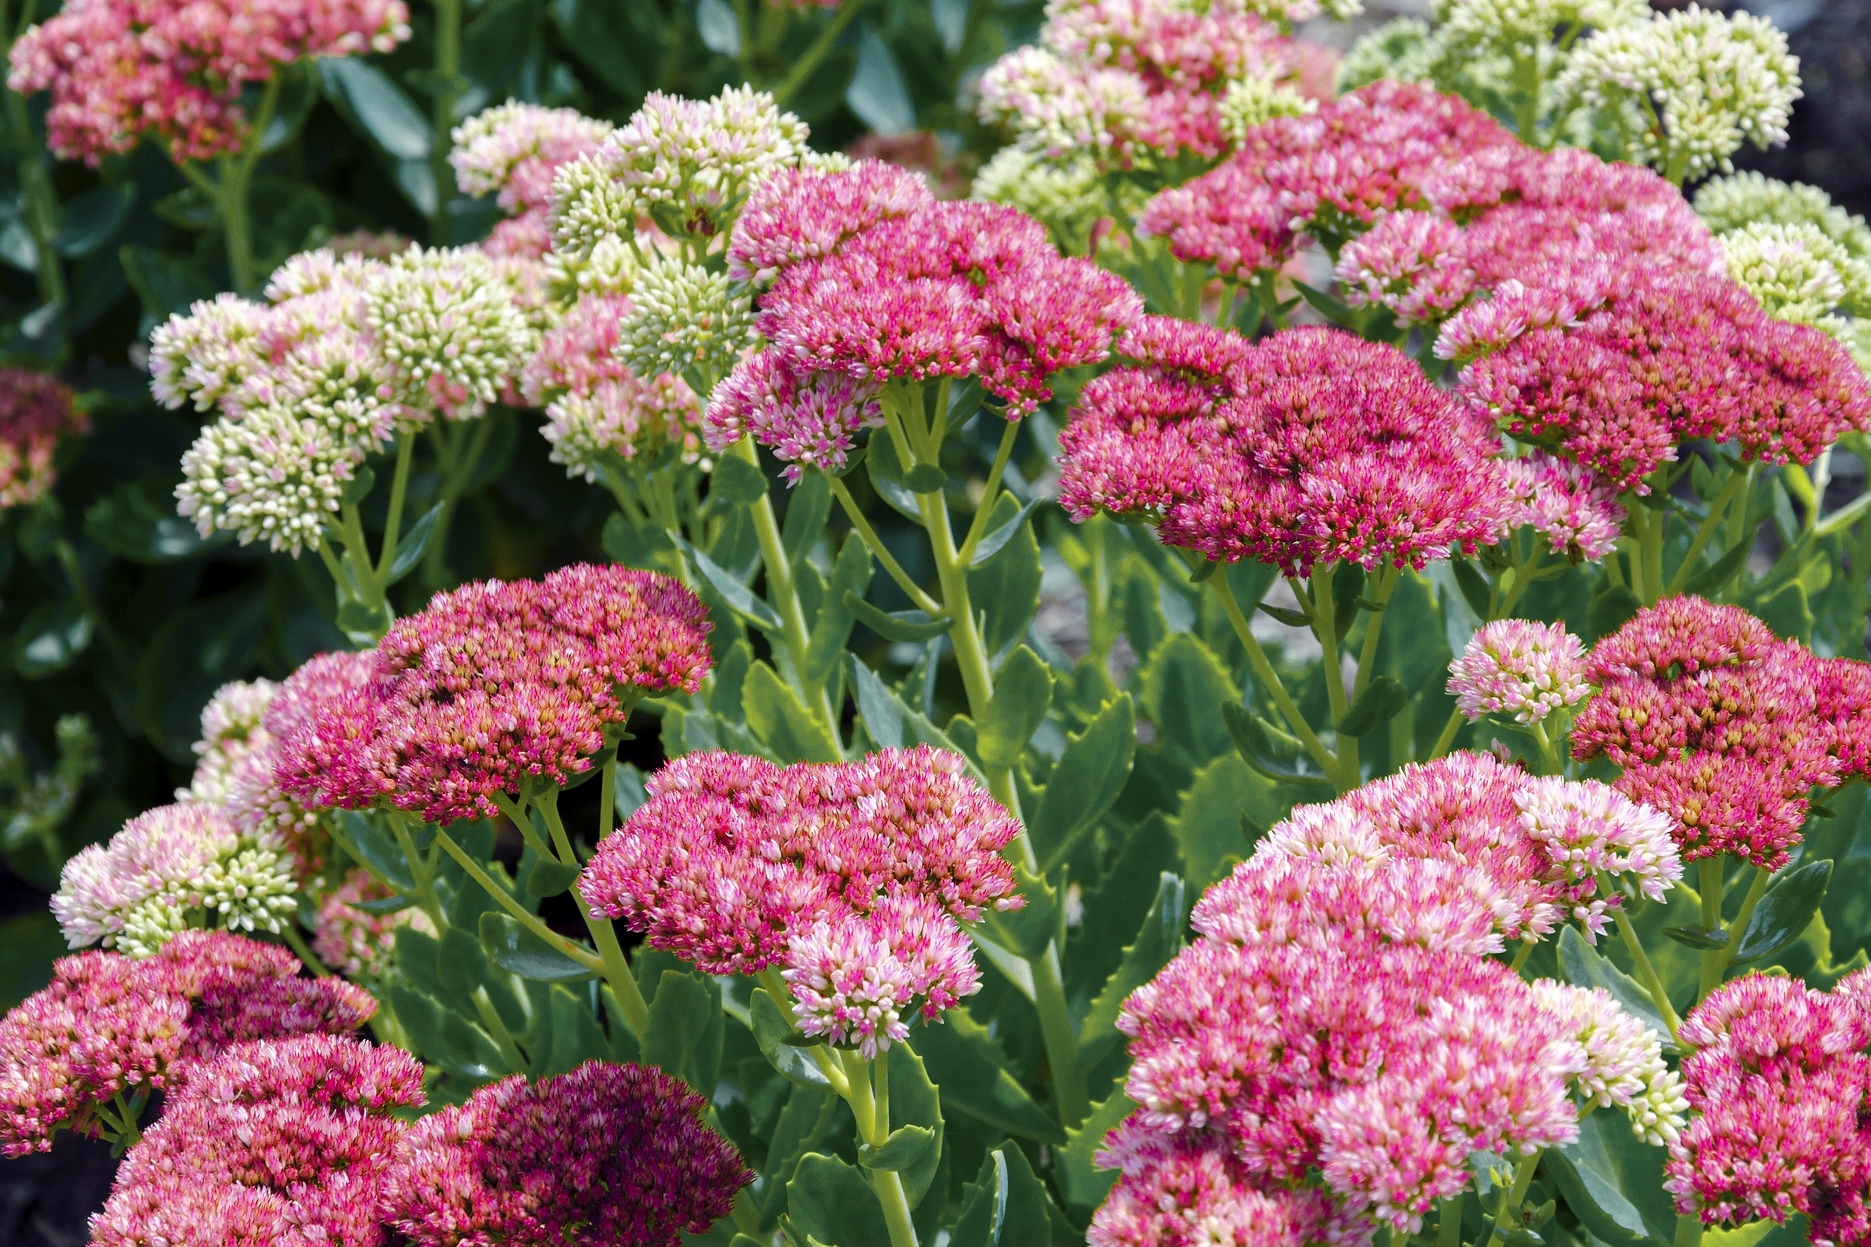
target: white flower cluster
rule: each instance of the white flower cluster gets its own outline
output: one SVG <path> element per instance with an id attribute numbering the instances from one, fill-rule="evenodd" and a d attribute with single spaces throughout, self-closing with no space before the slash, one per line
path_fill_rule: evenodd
<path id="1" fill-rule="evenodd" d="M 225 803 L 232 792 L 233 776 L 244 760 L 268 746 L 271 739 L 263 725 L 263 716 L 279 687 L 273 681 L 264 680 L 230 682 L 216 691 L 202 712 L 202 737 L 192 746 L 198 760 L 189 788 L 177 791 L 176 801 L 219 805 Z"/>
<path id="2" fill-rule="evenodd" d="M 652 377 L 668 372 L 703 382 L 699 389 L 712 389 L 712 382 L 732 370 L 742 351 L 754 342 L 752 295 L 735 288 L 726 274 L 673 259 L 655 257 L 640 273 L 630 295 L 630 309 L 619 325 L 617 355 L 638 377 Z"/>
<path id="3" fill-rule="evenodd" d="M 1630 158 L 1655 166 L 1680 183 L 1729 166 L 1729 157 L 1746 141 L 1763 148 L 1784 141 L 1793 103 L 1800 95 L 1797 59 L 1788 52 L 1785 35 L 1768 20 L 1746 13 L 1725 14 L 1692 6 L 1644 22 L 1598 31 L 1576 47 L 1564 72 L 1561 89 L 1592 108 L 1615 109 L 1627 105 L 1642 122 L 1631 138 Z"/>
<path id="4" fill-rule="evenodd" d="M 1604 988 L 1587 989 L 1543 979 L 1530 984 L 1544 1011 L 1562 1020 L 1579 1047 L 1578 1068 L 1569 1081 L 1588 1107 L 1618 1107 L 1628 1115 L 1634 1134 L 1646 1144 L 1672 1145 L 1686 1124 L 1688 1105 L 1679 1075 L 1664 1064 L 1659 1033 L 1624 1009 Z"/>

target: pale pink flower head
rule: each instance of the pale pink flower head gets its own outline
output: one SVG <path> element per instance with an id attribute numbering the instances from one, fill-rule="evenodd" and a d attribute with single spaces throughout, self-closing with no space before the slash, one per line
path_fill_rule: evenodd
<path id="1" fill-rule="evenodd" d="M 55 962 L 52 983 L 0 1019 L 0 1150 L 9 1155 L 48 1150 L 54 1133 L 67 1126 L 92 1135 L 101 1129 L 93 1107 L 125 1091 L 169 1087 L 193 1065 L 231 1042 L 308 1033 L 337 1033 L 360 1027 L 375 1010 L 369 995 L 339 979 L 298 979 L 299 962 L 279 947 L 224 933 L 189 931 L 176 936 L 151 958 L 135 959 L 113 952 L 85 952 Z"/>
<path id="2" fill-rule="evenodd" d="M 675 1078 L 651 1066 L 589 1061 L 568 1073 L 532 1082 L 517 1074 L 476 1090 L 463 1104 L 445 1108 L 413 1126 L 385 1184 L 382 1215 L 390 1227 L 419 1247 L 452 1247 L 466 1243 L 540 1244 L 585 1241 L 621 1247 L 676 1247 L 686 1232 L 701 1234 L 729 1211 L 736 1192 L 753 1180 L 735 1148 L 704 1121 L 708 1101 Z"/>
<path id="3" fill-rule="evenodd" d="M 51 489 L 56 480 L 54 455 L 62 441 L 90 433 L 89 417 L 74 408 L 72 391 L 50 374 L 23 368 L 0 367 L 0 512 L 37 501 Z"/>
<path id="4" fill-rule="evenodd" d="M 393 949 L 397 929 L 409 922 L 425 929 L 429 925 L 421 910 L 411 907 L 386 913 L 357 907 L 362 903 L 387 901 L 393 894 L 364 870 L 355 867 L 346 873 L 341 883 L 319 899 L 312 948 L 319 959 L 336 971 L 350 977 L 374 976 Z"/>
<path id="5" fill-rule="evenodd" d="M 909 175 L 867 162 L 847 171 L 780 173 L 755 198 L 730 247 L 740 271 L 753 276 L 778 273 L 759 299 L 758 327 L 794 374 L 835 371 L 873 386 L 886 381 L 976 377 L 989 392 L 1005 401 L 1008 418 L 1018 418 L 1052 396 L 1047 378 L 1059 370 L 1102 361 L 1117 338 L 1141 316 L 1141 302 L 1122 280 L 1083 259 L 1059 255 L 1038 223 L 1005 206 L 975 202 L 938 203 Z"/>
<path id="6" fill-rule="evenodd" d="M 1496 439 L 1483 423 L 1426 380 L 1420 368 L 1398 349 L 1328 328 L 1284 330 L 1261 343 L 1205 352 L 1223 365 L 1220 375 L 1185 367 L 1151 365 L 1113 370 L 1086 385 L 1061 440 L 1061 503 L 1078 520 L 1101 510 L 1155 517 L 1161 539 L 1221 562 L 1253 558 L 1301 576 L 1320 564 L 1354 561 L 1369 570 L 1385 565 L 1417 567 L 1491 541 L 1512 503 Z"/>
<path id="7" fill-rule="evenodd" d="M 1449 691 L 1456 697 L 1458 709 L 1472 723 L 1489 714 L 1511 715 L 1517 723 L 1538 724 L 1553 712 L 1576 705 L 1588 693 L 1583 645 L 1559 623 L 1543 624 L 1531 620 L 1509 619 L 1484 623 L 1450 665 Z"/>
<path id="8" fill-rule="evenodd" d="M 1627 513 L 1612 488 L 1580 463 L 1538 452 L 1508 461 L 1507 466 L 1517 508 L 1508 521 L 1510 528 L 1529 526 L 1546 539 L 1551 552 L 1575 562 L 1603 560 L 1614 548 Z"/>
<path id="9" fill-rule="evenodd" d="M 1864 1110 L 1871 1086 L 1871 1022 L 1860 1001 L 1862 971 L 1828 995 L 1784 976 L 1753 974 L 1718 987 L 1684 1019 L 1679 1038 L 1694 1050 L 1683 1061 L 1684 1090 L 1695 1113 L 1666 1163 L 1666 1186 L 1676 1197 L 1679 1210 L 1711 1224 L 1734 1224 L 1764 1219 L 1782 1222 L 1795 1211 L 1811 1217 L 1813 1242 L 1855 1247 L 1866 1241 L 1871 1185 L 1871 1119 Z"/>
<path id="10" fill-rule="evenodd" d="M 1345 288 L 1345 300 L 1352 305 L 1380 305 L 1389 309 L 1401 325 L 1437 322 L 1462 305 L 1475 290 L 1476 278 L 1460 251 L 1461 228 L 1451 219 L 1431 212 L 1406 209 L 1380 217 L 1372 229 L 1349 242 L 1341 251 L 1335 273 Z"/>
<path id="11" fill-rule="evenodd" d="M 96 166 L 105 155 L 128 151 L 146 135 L 164 144 L 177 164 L 240 149 L 249 136 L 240 98 L 243 85 L 269 81 L 282 65 L 304 59 L 389 50 L 410 35 L 407 6 L 400 0 L 205 0 L 183 5 L 151 0 L 78 0 L 50 19 L 27 30 L 10 51 L 9 87 L 24 94 L 50 89 L 53 98 L 45 120 L 53 153 Z"/>
<path id="12" fill-rule="evenodd" d="M 1683 864 L 1672 835 L 1674 824 L 1666 814 L 1635 802 L 1618 791 L 1595 780 L 1571 781 L 1556 777 L 1531 778 L 1514 796 L 1522 828 L 1543 850 L 1551 865 L 1548 873 L 1564 880 L 1572 918 L 1580 923 L 1590 941 L 1603 931 L 1609 910 L 1621 904 L 1621 893 L 1600 897 L 1599 876 L 1623 877 L 1641 895 L 1657 901 L 1683 876 Z"/>
<path id="13" fill-rule="evenodd" d="M 91 1221 L 92 1242 L 102 1247 L 241 1242 L 374 1247 L 383 1240 L 378 1206 L 390 1167 L 408 1127 L 395 1113 L 423 1103 L 422 1064 L 402 1050 L 329 1035 L 239 1044 L 202 1067 L 166 1105 L 161 1119 L 126 1156 L 106 1205 Z"/>
<path id="14" fill-rule="evenodd" d="M 306 808 L 360 808 L 384 802 L 436 821 L 495 816 L 495 793 L 517 793 L 527 784 L 558 785 L 583 772 L 622 726 L 632 702 L 643 693 L 695 689 L 711 664 L 706 609 L 699 599 L 667 575 L 613 566 L 577 565 L 552 573 L 540 581 L 478 582 L 436 595 L 427 609 L 397 621 L 377 647 L 368 685 L 321 709 L 311 726 L 281 741 L 273 778 L 282 791 Z"/>
<path id="15" fill-rule="evenodd" d="M 1620 675 L 1664 679 L 1719 668 L 1736 668 L 1765 659 L 1778 642 L 1767 625 L 1738 606 L 1718 604 L 1690 594 L 1664 599 L 1638 613 L 1611 636 L 1600 640 L 1592 649 L 1587 678 L 1601 684 Z"/>
<path id="16" fill-rule="evenodd" d="M 726 752 L 687 755 L 668 764 L 649 781 L 650 798 L 586 865 L 577 889 L 595 916 L 615 918 L 710 973 L 755 973 L 777 965 L 792 986 L 796 1015 L 806 1032 L 873 1053 L 900 1039 L 917 1008 L 931 1020 L 980 986 L 962 925 L 979 921 L 984 910 L 1018 907 L 1011 868 L 999 853 L 1019 832 L 1019 824 L 970 777 L 960 756 L 923 747 L 879 752 L 851 763 L 778 765 Z"/>
<path id="17" fill-rule="evenodd" d="M 576 111 L 511 101 L 482 111 L 458 125 L 452 133 L 449 160 L 461 193 L 472 196 L 496 194 L 499 206 L 511 216 L 536 213 L 541 221 L 550 204 L 553 175 L 562 164 L 595 152 L 614 128 L 609 122 L 584 116 Z"/>

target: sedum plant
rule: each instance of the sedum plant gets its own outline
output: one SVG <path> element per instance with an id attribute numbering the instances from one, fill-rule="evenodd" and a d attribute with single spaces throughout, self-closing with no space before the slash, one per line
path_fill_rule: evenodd
<path id="1" fill-rule="evenodd" d="M 483 228 L 442 245 L 335 236 L 149 325 L 149 386 L 162 409 L 199 415 L 177 447 L 180 534 L 265 563 L 324 608 L 315 646 L 205 697 L 185 783 L 64 862 L 50 908 L 72 952 L 0 1025 L 0 1149 L 17 1156 L 88 1134 L 123 1157 L 93 1242 L 901 1247 L 1011 1244 L 1520 1247 L 1871 1244 L 1871 919 L 1862 900 L 1871 734 L 1869 381 L 1856 349 L 1865 228 L 1814 190 L 1736 174 L 1683 188 L 1783 130 L 1798 80 L 1773 27 L 1746 15 L 1454 2 L 1360 44 L 1333 93 L 1292 29 L 1314 6 L 1054 0 L 1035 46 L 1006 52 L 980 80 L 980 115 L 1011 137 L 961 201 L 907 167 L 827 151 L 783 97 L 837 48 L 859 5 L 714 9 L 696 18 L 743 71 L 811 39 L 778 88 L 651 93 L 614 119 L 520 98 L 454 116 L 444 165 Z M 47 516 L 62 443 L 85 436 L 85 406 L 35 373 L 16 383 L 14 503 Z M 11 767 L 28 833 L 51 844 L 97 749 L 75 718 L 48 779 Z M 490 472 L 522 437 L 531 457 L 501 481 L 531 512 L 494 510 Z M 528 537 L 575 510 L 582 540 Z M 455 571 L 478 532 L 492 575 Z M 230 81 L 180 76 L 242 110 Z"/>

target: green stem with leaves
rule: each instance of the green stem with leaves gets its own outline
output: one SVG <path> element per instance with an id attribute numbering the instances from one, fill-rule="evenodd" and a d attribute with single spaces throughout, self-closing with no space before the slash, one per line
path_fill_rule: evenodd
<path id="1" fill-rule="evenodd" d="M 1747 482 L 1747 473 L 1729 468 L 1715 499 L 1710 501 L 1706 515 L 1694 533 L 1689 547 L 1680 566 L 1664 591 L 1665 596 L 1681 592 L 1695 572 L 1697 562 L 1734 500 L 1742 491 Z"/>
<path id="2" fill-rule="evenodd" d="M 452 243 L 452 222 L 447 211 L 455 176 L 449 161 L 456 108 L 460 95 L 463 0 L 435 0 L 435 52 L 431 128 L 430 166 L 434 183 L 435 207 L 431 220 L 432 239 L 437 246 Z"/>
<path id="3" fill-rule="evenodd" d="M 1721 931 L 1726 937 L 1722 947 L 1702 949 L 1699 955 L 1698 999 L 1705 997 L 1719 985 L 1733 954 L 1730 950 L 1738 943 L 1739 933 L 1732 930 L 1723 932 L 1723 896 L 1725 888 L 1725 857 L 1718 855 L 1702 859 L 1698 864 L 1698 892 L 1703 930 L 1710 937 Z"/>
<path id="4" fill-rule="evenodd" d="M 1638 934 L 1623 907 L 1619 906 L 1611 910 L 1615 925 L 1632 959 L 1640 985 L 1644 988 L 1672 1036 L 1678 1032 L 1681 1022 L 1669 998 L 1667 991 Z M 1600 891 L 1609 894 L 1610 882 L 1600 875 Z"/>
<path id="5" fill-rule="evenodd" d="M 867 1063 L 853 1053 L 841 1052 L 837 1054 L 846 1079 L 845 1099 L 852 1111 L 860 1138 L 869 1148 L 879 1148 L 887 1141 L 890 1131 L 889 1123 L 887 1049 Z M 891 1247 L 918 1247 L 918 1240 L 911 1216 L 907 1197 L 898 1172 L 880 1169 L 867 1171 L 888 1230 Z"/>
<path id="6" fill-rule="evenodd" d="M 1322 742 L 1309 725 L 1252 632 L 1250 625 L 1227 579 L 1227 567 L 1216 568 L 1207 578 L 1216 585 L 1221 605 L 1247 654 L 1252 671 L 1264 690 L 1274 701 L 1288 725 L 1317 765 L 1329 776 L 1337 775 L 1338 759 Z"/>
<path id="7" fill-rule="evenodd" d="M 1513 1185 L 1503 1191 L 1489 1235 L 1483 1247 L 1490 1247 L 1497 1242 L 1504 1242 L 1511 1233 L 1511 1225 L 1519 1221 L 1521 1210 L 1543 1152 L 1522 1158 L 1516 1167 Z"/>
<path id="8" fill-rule="evenodd" d="M 827 55 L 832 51 L 843 32 L 863 9 L 865 0 L 847 0 L 828 16 L 820 32 L 801 54 L 772 93 L 777 106 L 784 108 L 808 81 Z"/>

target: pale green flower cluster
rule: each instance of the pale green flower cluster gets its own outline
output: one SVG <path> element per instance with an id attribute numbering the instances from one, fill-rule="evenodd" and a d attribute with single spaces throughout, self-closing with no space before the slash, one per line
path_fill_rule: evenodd
<path id="1" fill-rule="evenodd" d="M 391 260 L 364 290 L 364 317 L 376 352 L 386 365 L 399 399 L 408 407 L 438 409 L 449 418 L 480 416 L 536 346 L 536 337 L 508 282 L 489 257 L 472 250 L 412 248 Z"/>
<path id="2" fill-rule="evenodd" d="M 1238 145 L 1244 142 L 1247 131 L 1277 117 L 1305 115 L 1316 110 L 1317 104 L 1301 95 L 1289 85 L 1261 78 L 1250 77 L 1232 81 L 1224 88 L 1218 108 L 1222 129 L 1230 141 Z"/>
<path id="3" fill-rule="evenodd" d="M 972 189 L 973 198 L 1009 205 L 1041 221 L 1066 249 L 1080 254 L 1088 250 L 1090 234 L 1105 211 L 1106 187 L 1100 170 L 1094 159 L 1082 154 L 1062 160 L 1052 160 L 1014 145 L 1002 149 L 977 173 Z"/>
<path id="4" fill-rule="evenodd" d="M 1871 371 L 1871 229 L 1863 219 L 1834 205 L 1824 191 L 1809 185 L 1779 182 L 1756 173 L 1743 173 L 1711 180 L 1696 192 L 1693 206 L 1724 246 L 1729 274 L 1756 297 L 1773 317 L 1819 327 L 1843 343 L 1861 367 Z"/>
<path id="5" fill-rule="evenodd" d="M 1692 7 L 1643 22 L 1597 32 L 1576 47 L 1562 77 L 1562 90 L 1592 109 L 1631 107 L 1644 122 L 1629 135 L 1629 158 L 1654 166 L 1679 183 L 1730 167 L 1730 157 L 1746 141 L 1763 148 L 1784 141 L 1792 105 L 1800 96 L 1797 59 L 1788 52 L 1785 35 L 1767 20 L 1744 12 L 1725 14 Z"/>
<path id="6" fill-rule="evenodd" d="M 639 377 L 654 377 L 667 371 L 687 378 L 703 393 L 734 367 L 742 351 L 754 342 L 752 293 L 734 287 L 726 273 L 658 255 L 643 267 L 630 293 L 630 310 L 618 326 L 617 357 Z"/>

